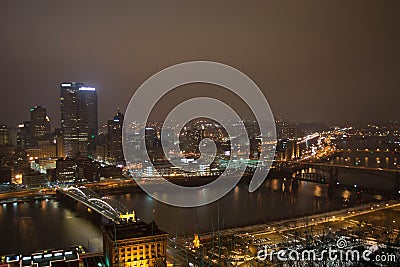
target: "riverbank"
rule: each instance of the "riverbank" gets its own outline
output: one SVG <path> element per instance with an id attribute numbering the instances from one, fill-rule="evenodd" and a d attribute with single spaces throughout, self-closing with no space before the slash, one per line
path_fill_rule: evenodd
<path id="1" fill-rule="evenodd" d="M 400 205 L 400 201 L 392 200 L 387 201 L 365 203 L 354 207 L 333 211 L 305 216 L 292 218 L 283 220 L 273 221 L 269 223 L 226 229 L 220 230 L 218 234 L 221 236 L 235 235 L 240 236 L 253 236 L 262 235 L 273 230 L 277 232 L 295 227 L 299 227 L 303 226 L 306 227 L 314 223 L 334 221 L 343 219 L 342 216 L 358 216 L 368 212 L 391 208 Z M 217 232 L 210 232 L 208 233 L 201 234 L 201 239 L 206 240 L 215 236 Z"/>

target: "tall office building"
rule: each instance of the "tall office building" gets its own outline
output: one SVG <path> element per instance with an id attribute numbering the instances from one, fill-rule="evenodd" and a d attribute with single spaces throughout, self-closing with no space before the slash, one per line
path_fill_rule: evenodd
<path id="1" fill-rule="evenodd" d="M 288 161 L 297 159 L 301 157 L 301 147 L 299 143 L 295 140 L 291 139 L 283 139 L 278 141 L 275 155 L 275 159 L 281 161 Z"/>
<path id="2" fill-rule="evenodd" d="M 10 144 L 10 128 L 4 125 L 0 125 L 0 146 L 9 146 Z"/>
<path id="3" fill-rule="evenodd" d="M 151 127 L 146 127 L 145 130 L 145 144 L 147 148 L 148 149 L 152 150 L 156 149 L 158 144 L 159 144 L 159 140 L 157 135 L 157 131 L 155 128 Z"/>
<path id="4" fill-rule="evenodd" d="M 12 158 L 15 154 L 15 148 L 11 140 L 11 129 L 8 127 L 4 125 L 0 125 L 0 166 L 3 165 L 8 165 L 13 164 L 10 162 L 13 162 Z"/>
<path id="5" fill-rule="evenodd" d="M 95 150 L 95 139 L 98 133 L 97 96 L 95 88 L 91 87 L 85 87 L 83 83 L 72 82 L 70 83 L 61 83 L 61 124 L 64 140 L 65 155 L 68 157 L 83 157 L 92 156 Z"/>
<path id="6" fill-rule="evenodd" d="M 19 149 L 24 149 L 30 146 L 31 141 L 30 130 L 30 121 L 26 121 L 18 125 L 16 136 L 16 148 Z"/>
<path id="7" fill-rule="evenodd" d="M 64 141 L 63 134 L 61 128 L 56 128 L 54 132 L 54 139 L 57 149 L 57 157 L 62 158 L 66 157 L 65 156 L 64 144 L 63 139 Z"/>
<path id="8" fill-rule="evenodd" d="M 282 119 L 279 119 L 275 121 L 276 127 L 277 136 L 278 140 L 289 139 L 294 139 L 298 137 L 298 129 L 297 131 L 298 126 L 296 122 L 294 121 L 288 122 Z"/>
<path id="9" fill-rule="evenodd" d="M 50 122 L 49 118 L 47 115 L 47 109 L 40 106 L 35 106 L 30 109 L 30 116 L 31 118 L 30 123 L 30 127 L 31 145 L 37 145 L 38 141 L 42 141 L 48 139 L 51 131 Z"/>
<path id="10" fill-rule="evenodd" d="M 108 128 L 107 141 L 107 160 L 115 164 L 124 164 L 124 158 L 122 144 L 122 131 L 124 115 L 118 111 L 112 120 L 108 120 L 108 125 L 107 123 Z"/>

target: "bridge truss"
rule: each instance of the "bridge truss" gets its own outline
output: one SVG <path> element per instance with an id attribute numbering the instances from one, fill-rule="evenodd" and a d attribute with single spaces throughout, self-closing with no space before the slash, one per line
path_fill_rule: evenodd
<path id="1" fill-rule="evenodd" d="M 100 197 L 96 192 L 89 188 L 83 186 L 77 187 L 72 186 L 61 189 L 63 193 L 78 201 L 85 205 L 89 208 L 99 213 L 109 219 L 114 220 L 119 220 L 123 218 L 134 218 L 134 212 L 129 210 L 125 205 L 118 201 L 109 197 Z"/>

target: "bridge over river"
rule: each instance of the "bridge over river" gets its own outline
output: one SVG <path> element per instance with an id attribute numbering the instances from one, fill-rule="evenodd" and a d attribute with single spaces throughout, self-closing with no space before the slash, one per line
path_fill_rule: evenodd
<path id="1" fill-rule="evenodd" d="M 108 197 L 101 197 L 95 192 L 91 189 L 84 186 L 76 187 L 71 186 L 57 189 L 56 193 L 58 197 L 66 197 L 80 203 L 85 206 L 91 210 L 96 212 L 109 220 L 115 221 L 122 220 L 127 220 L 131 219 L 135 220 L 135 215 L 134 211 L 129 211 L 123 204 L 116 200 Z"/>
<path id="2" fill-rule="evenodd" d="M 290 178 L 295 182 L 299 180 L 325 184 L 330 186 L 353 190 L 386 195 L 400 196 L 400 169 L 396 168 L 387 168 L 367 166 L 357 165 L 344 165 L 333 162 L 316 162 L 294 161 L 281 161 L 276 163 L 276 170 L 286 173 L 286 178 Z M 356 173 L 359 179 L 353 179 Z"/>

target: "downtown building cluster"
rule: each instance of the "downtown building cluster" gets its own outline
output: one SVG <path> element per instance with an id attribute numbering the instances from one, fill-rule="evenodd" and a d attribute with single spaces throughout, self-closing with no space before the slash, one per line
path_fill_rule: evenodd
<path id="1" fill-rule="evenodd" d="M 30 108 L 30 120 L 22 122 L 15 129 L 0 125 L 0 183 L 7 183 L 20 184 L 33 187 L 40 186 L 50 182 L 73 182 L 98 181 L 101 177 L 113 178 L 122 176 L 122 168 L 125 164 L 122 146 L 122 131 L 124 115 L 118 110 L 112 118 L 103 127 L 99 127 L 98 120 L 98 102 L 96 89 L 79 82 L 64 82 L 59 84 L 60 96 L 60 128 L 52 130 L 46 107 L 37 106 Z M 211 166 L 202 166 L 195 175 L 205 176 L 214 174 L 223 169 L 230 156 L 230 148 L 231 140 L 221 126 L 206 120 L 199 120 L 185 126 L 181 132 L 177 133 L 175 129 L 167 129 L 169 137 L 179 135 L 180 146 L 183 154 L 189 161 L 200 156 L 199 147 L 200 141 L 207 137 L 211 139 L 216 143 L 218 157 Z M 301 158 L 305 151 L 309 150 L 310 142 L 306 143 L 299 140 L 306 134 L 300 130 L 296 122 L 287 122 L 280 119 L 276 121 L 277 139 L 275 158 L 279 160 L 293 160 Z M 148 152 L 157 168 L 158 172 L 165 176 L 177 175 L 176 170 L 169 162 L 170 158 L 178 155 L 165 155 L 161 145 L 160 134 L 161 126 L 157 123 L 147 123 L 138 127 L 146 127 L 145 135 L 146 147 L 142 147 L 140 137 L 136 140 L 138 130 L 130 126 L 127 133 L 138 144 L 137 149 Z M 245 124 L 249 132 L 250 160 L 257 160 L 259 156 L 260 140 L 256 123 L 249 122 Z M 134 171 L 137 176 L 154 176 L 154 168 L 139 162 L 140 169 Z M 241 136 L 237 136 L 240 144 L 248 142 Z M 237 164 L 249 164 L 246 160 Z"/>
<path id="2" fill-rule="evenodd" d="M 108 121 L 104 131 L 99 133 L 97 93 L 95 88 L 78 82 L 65 82 L 60 84 L 60 106 L 61 114 L 60 123 L 61 127 L 52 131 L 50 119 L 45 107 L 38 105 L 30 108 L 30 119 L 21 123 L 16 127 L 8 127 L 0 124 L 0 184 L 23 185 L 30 187 L 42 186 L 50 182 L 62 183 L 64 182 L 95 181 L 103 177 L 122 177 L 122 168 L 125 164 L 122 147 L 122 138 L 123 114 L 117 111 L 113 118 Z"/>

